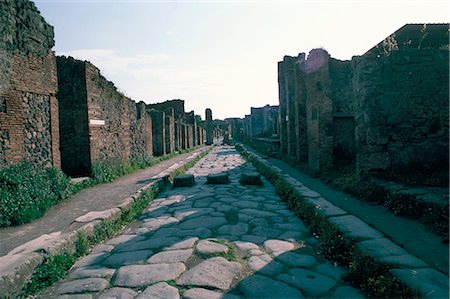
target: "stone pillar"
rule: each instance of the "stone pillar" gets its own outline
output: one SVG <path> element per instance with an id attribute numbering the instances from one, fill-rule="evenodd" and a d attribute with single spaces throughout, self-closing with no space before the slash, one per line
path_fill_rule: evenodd
<path id="1" fill-rule="evenodd" d="M 154 155 L 159 156 L 166 154 L 165 133 L 165 113 L 161 111 L 153 111 L 151 112 L 152 122 L 152 133 L 153 151 Z"/>
<path id="2" fill-rule="evenodd" d="M 165 142 L 166 154 L 173 152 L 175 149 L 175 127 L 174 112 L 174 108 L 170 108 L 165 111 Z"/>
<path id="3" fill-rule="evenodd" d="M 205 110 L 206 122 L 206 145 L 212 145 L 213 143 L 213 127 L 212 116 L 212 112 L 209 108 Z"/>

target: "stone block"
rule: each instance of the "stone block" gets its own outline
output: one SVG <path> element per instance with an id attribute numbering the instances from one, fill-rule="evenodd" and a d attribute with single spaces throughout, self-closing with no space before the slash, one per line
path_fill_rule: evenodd
<path id="1" fill-rule="evenodd" d="M 242 185 L 263 185 L 260 174 L 256 172 L 244 172 L 246 173 L 242 173 L 241 177 L 240 182 Z"/>
<path id="2" fill-rule="evenodd" d="M 195 180 L 193 175 L 191 174 L 185 174 L 183 175 L 179 175 L 175 177 L 174 176 L 173 186 L 174 188 L 179 187 L 187 187 L 192 186 L 195 184 Z"/>
<path id="3" fill-rule="evenodd" d="M 225 173 L 208 174 L 207 179 L 207 184 L 228 184 L 229 182 L 229 180 L 228 173 L 224 172 Z"/>

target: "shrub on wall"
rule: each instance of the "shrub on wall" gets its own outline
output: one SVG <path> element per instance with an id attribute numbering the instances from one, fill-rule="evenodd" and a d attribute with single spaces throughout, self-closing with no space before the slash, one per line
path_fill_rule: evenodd
<path id="1" fill-rule="evenodd" d="M 24 162 L 19 164 L 0 169 L 0 227 L 5 226 L 18 225 L 29 222 L 41 216 L 52 206 L 56 203 L 72 194 L 73 190 L 68 177 L 59 170 L 53 168 L 42 170 L 34 169 L 30 163 Z"/>

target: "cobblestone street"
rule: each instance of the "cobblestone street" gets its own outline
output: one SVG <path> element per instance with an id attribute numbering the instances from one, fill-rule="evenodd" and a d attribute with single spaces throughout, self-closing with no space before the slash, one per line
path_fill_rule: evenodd
<path id="1" fill-rule="evenodd" d="M 340 282 L 343 269 L 335 266 L 317 255 L 317 239 L 308 237 L 307 228 L 281 201 L 272 185 L 263 178 L 263 186 L 242 185 L 238 182 L 242 173 L 256 170 L 251 164 L 245 162 L 233 147 L 221 146 L 216 148 L 187 172 L 195 176 L 196 185 L 190 187 L 174 188 L 161 193 L 138 220 L 124 230 L 122 234 L 94 248 L 91 254 L 78 261 L 66 279 L 44 293 L 41 297 L 74 298 L 220 298 L 243 298 L 331 298 L 363 298 L 362 294 L 357 290 Z M 206 184 L 208 174 L 228 172 L 230 182 L 226 184 Z"/>

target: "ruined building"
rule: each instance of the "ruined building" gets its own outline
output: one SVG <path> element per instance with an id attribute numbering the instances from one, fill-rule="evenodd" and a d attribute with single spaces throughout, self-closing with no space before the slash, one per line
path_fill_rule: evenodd
<path id="1" fill-rule="evenodd" d="M 62 170 L 71 176 L 86 175 L 90 174 L 92 164 L 97 161 L 120 164 L 129 162 L 133 159 L 140 159 L 152 154 L 152 122 L 146 111 L 146 106 L 143 102 L 137 103 L 118 92 L 113 83 L 105 79 L 97 68 L 89 62 L 76 60 L 72 58 L 57 57 L 58 83 L 58 96 L 60 111 L 60 133 Z"/>
<path id="2" fill-rule="evenodd" d="M 29 159 L 34 165 L 45 167 L 60 165 L 58 112 L 57 91 L 57 80 L 55 54 L 50 50 L 54 44 L 54 34 L 53 29 L 41 16 L 33 3 L 25 0 L 17 0 L 13 1 L 0 1 L 0 161 L 0 167 Z"/>
<path id="3" fill-rule="evenodd" d="M 350 61 L 342 61 L 331 58 L 324 49 L 313 49 L 306 59 L 304 52 L 295 57 L 286 56 L 279 64 L 279 89 L 280 109 L 279 113 L 280 127 L 281 151 L 291 157 L 308 164 L 310 168 L 317 170 L 348 164 L 356 164 L 359 174 L 415 168 L 424 166 L 431 167 L 448 166 L 448 100 L 449 96 L 448 83 L 449 56 L 448 43 L 448 24 L 409 24 L 404 26 L 363 55 L 355 57 Z"/>

